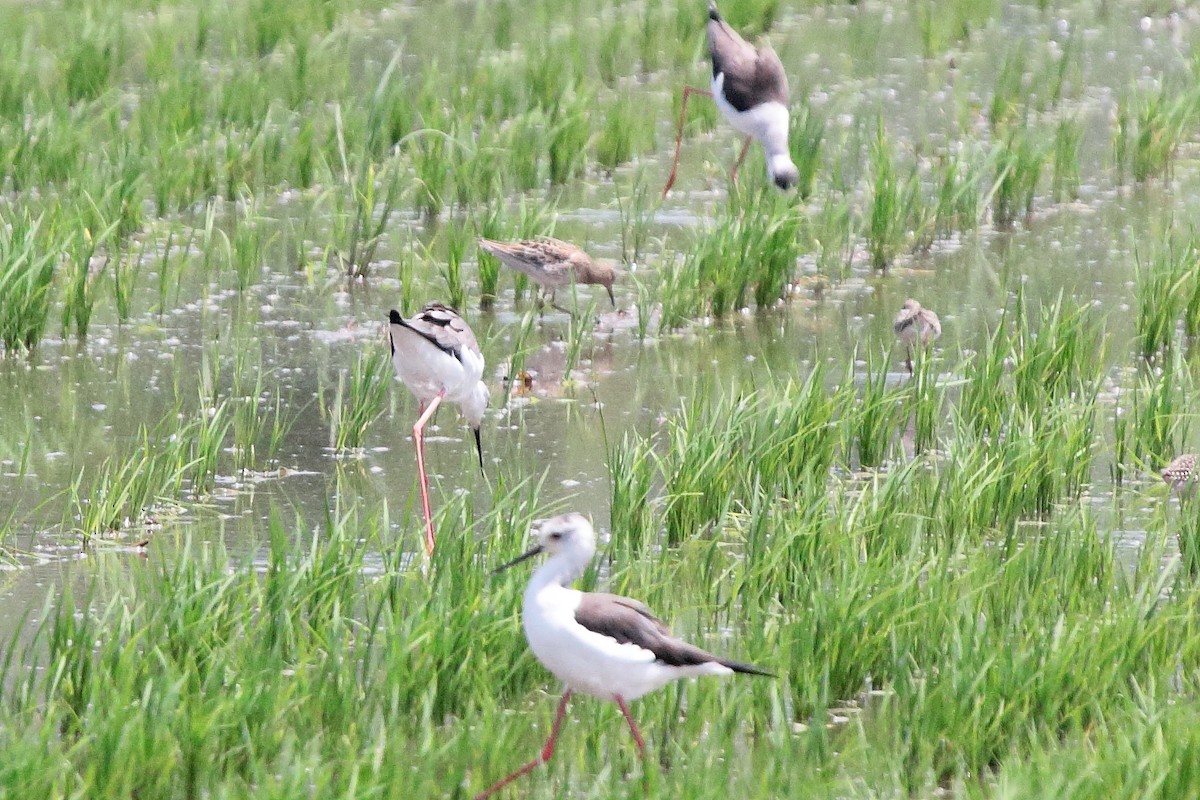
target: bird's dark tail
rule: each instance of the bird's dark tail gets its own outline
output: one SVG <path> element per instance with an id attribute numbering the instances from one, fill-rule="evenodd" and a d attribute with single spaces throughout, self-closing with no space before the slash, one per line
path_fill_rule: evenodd
<path id="1" fill-rule="evenodd" d="M 723 22 L 722 18 L 717 8 L 716 3 L 710 0 L 708 7 L 709 20 L 717 22 Z"/>
<path id="2" fill-rule="evenodd" d="M 721 659 L 719 663 L 737 673 L 756 675 L 773 678 L 778 677 L 773 673 L 771 673 L 755 666 L 731 660 Z"/>

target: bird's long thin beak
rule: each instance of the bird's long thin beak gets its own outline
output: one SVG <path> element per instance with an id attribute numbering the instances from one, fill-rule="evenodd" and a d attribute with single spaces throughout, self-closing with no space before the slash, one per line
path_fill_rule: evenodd
<path id="1" fill-rule="evenodd" d="M 486 474 L 484 471 L 484 466 L 482 453 L 481 432 L 479 428 L 475 428 L 474 431 L 475 440 L 477 447 L 477 451 L 481 473 Z"/>
<path id="2" fill-rule="evenodd" d="M 535 546 L 520 556 L 492 570 L 491 574 L 495 575 L 527 560 L 543 552 L 543 546 L 539 544 Z"/>
<path id="3" fill-rule="evenodd" d="M 611 286 L 607 286 L 605 287 L 610 298 L 610 301 L 615 309 L 615 297 Z"/>

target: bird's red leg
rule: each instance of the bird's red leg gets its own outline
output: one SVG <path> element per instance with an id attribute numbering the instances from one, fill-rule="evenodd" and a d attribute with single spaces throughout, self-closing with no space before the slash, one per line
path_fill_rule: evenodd
<path id="1" fill-rule="evenodd" d="M 568 703 L 572 694 L 571 689 L 566 689 L 560 701 L 556 716 L 549 738 L 538 757 L 533 760 L 476 796 L 473 800 L 483 800 L 518 778 L 528 773 L 538 766 L 549 761 L 553 754 L 557 738 L 564 719 Z"/>
<path id="2" fill-rule="evenodd" d="M 691 94 L 697 94 L 712 97 L 711 91 L 688 86 L 684 86 L 680 113 L 678 121 L 677 137 L 671 170 L 662 194 L 663 199 L 667 196 L 675 181 L 680 151 L 688 99 Z"/>
<path id="3" fill-rule="evenodd" d="M 425 544 L 428 555 L 432 555 L 434 548 L 434 535 L 428 491 L 428 483 L 424 460 L 423 442 L 425 425 L 436 410 L 445 394 L 444 388 L 430 403 L 423 411 L 413 427 L 413 435 L 416 448 L 417 460 L 426 528 Z"/>
<path id="4" fill-rule="evenodd" d="M 731 182 L 736 185 L 737 181 L 737 174 L 739 169 L 746 157 L 752 142 L 752 137 L 746 136 L 745 140 L 739 156 L 730 174 Z"/>
<path id="5" fill-rule="evenodd" d="M 644 760 L 645 756 L 645 746 L 643 738 L 633 718 L 623 697 L 617 694 L 614 698 L 621 710 L 627 722 L 633 736 L 638 749 L 639 757 Z"/>

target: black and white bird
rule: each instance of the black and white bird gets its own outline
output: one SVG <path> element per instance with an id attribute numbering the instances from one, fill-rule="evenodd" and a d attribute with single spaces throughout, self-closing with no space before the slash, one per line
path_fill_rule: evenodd
<path id="1" fill-rule="evenodd" d="M 544 552 L 551 556 L 533 575 L 524 594 L 523 625 L 528 642 L 538 660 L 566 685 L 550 736 L 538 757 L 475 797 L 482 800 L 551 758 L 570 697 L 577 692 L 616 702 L 623 713 L 642 757 L 645 742 L 629 711 L 627 703 L 682 677 L 739 673 L 771 676 L 757 667 L 716 656 L 671 635 L 667 626 L 639 601 L 611 594 L 583 592 L 567 586 L 582 574 L 596 552 L 595 535 L 591 524 L 579 513 L 568 513 L 536 524 L 537 544 L 530 551 L 496 570 L 501 571 Z"/>
<path id="2" fill-rule="evenodd" d="M 786 191 L 799 181 L 799 172 L 790 155 L 788 140 L 790 114 L 788 81 L 781 61 L 771 46 L 765 42 L 757 48 L 747 42 L 725 22 L 714 3 L 710 2 L 707 35 L 712 68 L 711 91 L 685 86 L 673 163 L 663 194 L 665 198 L 675 181 L 688 96 L 692 94 L 710 95 L 732 126 L 747 137 L 731 173 L 734 182 L 752 141 L 758 140 L 764 148 L 768 174 L 777 187 Z"/>
<path id="3" fill-rule="evenodd" d="M 395 373 L 419 401 L 420 415 L 413 428 L 426 529 L 426 551 L 431 554 L 434 547 L 434 533 L 428 493 L 428 483 L 424 460 L 424 427 L 443 399 L 458 405 L 465 419 L 474 432 L 481 471 L 483 467 L 480 426 L 489 400 L 489 392 L 483 380 L 484 360 L 475 336 L 467 324 L 455 310 L 439 303 L 430 303 L 414 316 L 405 320 L 394 308 L 389 312 L 389 340 Z"/>

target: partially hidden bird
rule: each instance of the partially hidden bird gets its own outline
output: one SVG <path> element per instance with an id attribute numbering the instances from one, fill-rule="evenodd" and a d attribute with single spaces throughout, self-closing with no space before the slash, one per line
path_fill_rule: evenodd
<path id="1" fill-rule="evenodd" d="M 937 314 L 922 306 L 916 299 L 908 298 L 893 322 L 893 329 L 897 338 L 906 349 L 906 367 L 910 375 L 913 373 L 912 359 L 914 350 L 917 346 L 926 347 L 941 334 L 941 325 Z"/>

